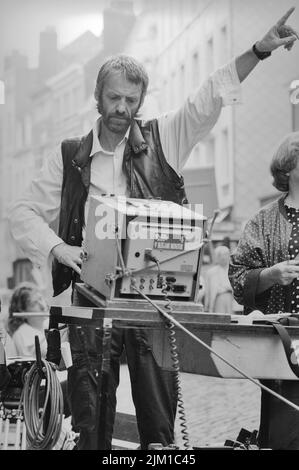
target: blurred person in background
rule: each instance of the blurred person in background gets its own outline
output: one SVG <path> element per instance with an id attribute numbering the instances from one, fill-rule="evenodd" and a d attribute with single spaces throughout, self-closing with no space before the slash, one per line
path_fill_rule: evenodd
<path id="1" fill-rule="evenodd" d="M 185 102 L 181 108 L 145 122 L 137 118 L 148 88 L 148 75 L 143 65 L 131 57 L 120 55 L 106 60 L 99 70 L 95 90 L 97 109 L 100 115 L 90 132 L 82 138 L 66 139 L 45 161 L 42 170 L 22 199 L 18 201 L 10 211 L 10 224 L 13 237 L 34 264 L 41 266 L 48 260 L 50 254 L 54 259 L 52 272 L 54 296 L 58 295 L 70 286 L 80 281 L 82 259 L 85 255 L 83 247 L 90 197 L 104 194 L 137 198 L 159 198 L 181 204 L 186 202 L 183 177 L 174 170 L 181 171 L 194 146 L 210 132 L 219 118 L 222 107 L 240 102 L 240 83 L 247 77 L 260 61 L 270 56 L 275 49 L 283 47 L 290 51 L 298 37 L 298 32 L 284 24 L 295 8 L 291 8 L 258 42 L 246 52 L 212 74 Z M 157 365 L 145 330 L 114 329 L 112 333 L 107 407 L 105 428 L 99 431 L 105 449 L 111 448 L 116 402 L 116 391 L 119 381 L 119 361 L 124 348 L 126 352 L 131 381 L 131 385 L 142 449 L 147 449 L 150 443 L 158 442 L 165 446 L 174 443 L 174 428 L 177 402 L 174 372 Z M 80 431 L 78 450 L 98 449 L 98 440 L 96 410 L 98 397 L 97 384 L 97 329 L 72 325 L 68 328 L 73 362 L 73 366 L 68 369 L 69 390 L 75 431 Z M 87 307 L 94 305 L 74 289 L 72 300 L 74 305 Z M 58 235 L 48 225 L 59 216 Z M 169 164 L 170 160 L 178 162 L 178 168 L 174 169 Z"/>
<path id="2" fill-rule="evenodd" d="M 16 287 L 12 295 L 9 307 L 8 326 L 8 331 L 11 336 L 18 356 L 36 358 L 35 345 L 35 336 L 38 336 L 40 345 L 41 357 L 45 360 L 47 351 L 47 343 L 45 331 L 48 327 L 49 320 L 48 306 L 44 297 L 39 287 L 32 283 L 27 282 L 23 282 Z M 59 375 L 60 384 L 62 388 L 64 399 L 64 413 L 65 417 L 70 416 L 70 412 L 67 395 L 67 381 Z M 14 313 L 21 313 L 23 316 L 14 316 Z"/>
<path id="3" fill-rule="evenodd" d="M 204 278 L 201 274 L 200 276 L 200 283 L 198 292 L 196 300 L 196 302 L 201 304 L 202 306 L 204 305 L 205 291 L 205 283 Z"/>
<path id="4" fill-rule="evenodd" d="M 205 312 L 226 313 L 232 314 L 233 302 L 232 288 L 228 276 L 228 271 L 230 256 L 230 252 L 228 246 L 217 246 L 214 252 L 214 259 L 215 265 L 210 268 L 206 273 L 205 282 L 205 294 L 204 298 Z"/>
<path id="5" fill-rule="evenodd" d="M 13 292 L 9 307 L 8 326 L 8 331 L 12 338 L 18 355 L 35 357 L 35 336 L 38 336 L 40 344 L 42 358 L 46 358 L 47 344 L 44 330 L 47 328 L 46 319 L 48 316 L 48 307 L 43 295 L 36 284 L 25 282 L 18 285 Z M 14 316 L 14 313 L 22 313 L 22 316 Z M 25 315 L 26 312 L 33 313 L 37 315 Z"/>
<path id="6" fill-rule="evenodd" d="M 0 301 L 0 340 L 2 343 L 4 347 L 6 358 L 14 357 L 17 356 L 17 353 L 15 345 L 11 337 L 6 328 L 4 319 L 2 318 L 1 311 L 1 298 Z"/>
<path id="7" fill-rule="evenodd" d="M 2 317 L 1 312 L 1 298 L 0 300 L 0 392 L 6 388 L 9 383 L 11 376 L 7 367 L 7 363 L 6 358 L 9 355 L 14 355 L 16 354 L 13 343 L 4 326 Z M 1 431 L 2 429 L 2 422 L 1 424 Z"/>
<path id="8" fill-rule="evenodd" d="M 248 221 L 236 249 L 232 254 L 229 269 L 229 276 L 236 301 L 244 307 L 244 315 L 257 310 L 267 315 L 282 312 L 299 313 L 299 150 L 299 132 L 295 132 L 286 136 L 279 145 L 273 157 L 271 165 L 271 172 L 274 180 L 273 185 L 283 193 L 281 197 L 263 208 Z M 260 446 L 274 449 L 291 450 L 299 450 L 299 413 L 268 393 L 262 390 L 261 407 L 261 418 L 259 436 Z M 298 380 L 266 380 L 265 385 L 299 406 L 299 385 Z"/>

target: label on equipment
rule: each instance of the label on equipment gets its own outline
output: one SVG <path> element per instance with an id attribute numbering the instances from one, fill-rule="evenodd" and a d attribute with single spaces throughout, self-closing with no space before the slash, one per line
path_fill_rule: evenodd
<path id="1" fill-rule="evenodd" d="M 176 250 L 183 251 L 185 246 L 185 238 L 184 236 L 178 237 L 177 234 L 175 239 L 171 233 L 167 239 L 166 239 L 159 237 L 157 237 L 154 241 L 154 249 L 165 250 Z"/>
<path id="2" fill-rule="evenodd" d="M 180 267 L 180 271 L 185 272 L 192 272 L 193 270 L 193 265 L 186 264 L 182 264 Z"/>

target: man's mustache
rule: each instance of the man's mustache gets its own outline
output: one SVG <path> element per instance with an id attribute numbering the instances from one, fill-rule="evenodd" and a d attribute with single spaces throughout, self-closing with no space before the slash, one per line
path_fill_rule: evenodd
<path id="1" fill-rule="evenodd" d="M 131 120 L 131 116 L 125 113 L 114 113 L 109 116 L 110 118 L 114 118 L 126 120 L 128 121 Z"/>

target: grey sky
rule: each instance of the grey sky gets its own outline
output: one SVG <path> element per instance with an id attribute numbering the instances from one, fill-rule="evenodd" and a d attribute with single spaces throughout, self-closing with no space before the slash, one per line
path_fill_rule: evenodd
<path id="1" fill-rule="evenodd" d="M 70 41 L 79 34 L 81 30 L 91 29 L 96 34 L 100 34 L 101 30 L 101 13 L 108 0 L 0 0 L 0 71 L 3 61 L 3 57 L 8 54 L 15 48 L 29 57 L 29 64 L 34 67 L 37 61 L 38 51 L 39 33 L 48 26 L 55 26 L 59 35 L 58 39 L 60 46 Z M 98 27 L 97 20 L 100 22 Z"/>

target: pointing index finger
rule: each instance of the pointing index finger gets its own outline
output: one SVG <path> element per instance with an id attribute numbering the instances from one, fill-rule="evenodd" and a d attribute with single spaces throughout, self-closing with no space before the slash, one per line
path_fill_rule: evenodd
<path id="1" fill-rule="evenodd" d="M 69 264 L 72 269 L 80 275 L 81 275 L 81 270 L 78 265 L 74 262 L 70 262 L 70 264 Z"/>
<path id="2" fill-rule="evenodd" d="M 295 7 L 290 8 L 284 15 L 283 15 L 281 19 L 278 20 L 277 25 L 278 27 L 283 25 L 293 12 L 295 9 Z"/>

